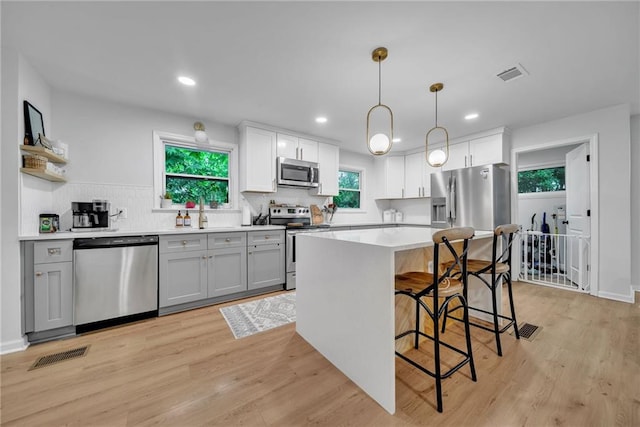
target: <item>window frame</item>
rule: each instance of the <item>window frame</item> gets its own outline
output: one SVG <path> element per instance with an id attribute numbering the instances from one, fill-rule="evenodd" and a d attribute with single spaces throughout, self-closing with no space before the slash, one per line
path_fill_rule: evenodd
<path id="1" fill-rule="evenodd" d="M 544 163 L 540 163 L 529 165 L 525 167 L 519 168 L 516 172 L 515 180 L 519 183 L 519 176 L 520 172 L 526 172 L 547 169 L 551 169 L 562 168 L 566 171 L 566 164 L 563 162 L 546 162 Z M 520 187 L 518 184 L 518 195 L 540 195 L 538 194 L 548 195 L 560 193 L 564 194 L 566 190 L 556 190 L 549 191 L 531 192 L 520 192 Z M 565 176 L 565 189 L 566 189 L 566 174 Z"/>
<path id="2" fill-rule="evenodd" d="M 160 198 L 165 192 L 165 145 L 169 145 L 184 148 L 199 150 L 222 152 L 227 153 L 229 157 L 228 190 L 230 208 L 236 210 L 238 205 L 237 185 L 238 181 L 238 146 L 235 144 L 212 140 L 208 143 L 197 143 L 194 137 L 158 131 L 153 131 L 153 166 L 154 174 L 153 187 L 154 195 L 153 210 L 166 211 L 174 211 L 185 205 L 176 205 L 170 208 L 161 208 L 160 203 Z"/>
<path id="3" fill-rule="evenodd" d="M 338 170 L 338 192 L 340 192 L 339 179 L 339 174 L 341 171 L 348 172 L 354 172 L 359 174 L 359 184 L 360 199 L 359 208 L 354 208 L 338 207 L 339 211 L 343 213 L 366 213 L 366 209 L 363 208 L 366 199 L 365 194 L 365 178 L 366 170 L 361 167 L 352 166 L 348 165 L 339 165 Z M 349 188 L 344 190 L 349 191 Z"/>

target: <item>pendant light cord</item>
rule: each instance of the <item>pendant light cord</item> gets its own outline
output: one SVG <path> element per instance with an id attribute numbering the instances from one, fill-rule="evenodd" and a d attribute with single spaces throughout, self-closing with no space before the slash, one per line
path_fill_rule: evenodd
<path id="1" fill-rule="evenodd" d="M 381 64 L 382 60 L 379 58 L 378 57 L 379 71 L 379 101 L 378 105 L 381 105 Z"/>
<path id="2" fill-rule="evenodd" d="M 438 127 L 438 106 L 437 108 L 438 103 L 437 102 L 438 92 L 436 89 L 435 94 L 435 127 Z"/>

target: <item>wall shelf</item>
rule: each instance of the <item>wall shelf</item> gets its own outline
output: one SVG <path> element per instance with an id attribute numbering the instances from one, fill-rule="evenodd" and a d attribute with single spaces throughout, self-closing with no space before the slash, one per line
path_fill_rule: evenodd
<path id="1" fill-rule="evenodd" d="M 55 182 L 65 182 L 67 181 L 65 177 L 61 175 L 56 174 L 50 171 L 45 169 L 25 168 L 20 169 L 21 172 L 47 180 Z"/>
<path id="2" fill-rule="evenodd" d="M 55 163 L 62 164 L 66 164 L 68 160 L 64 158 L 41 146 L 21 145 L 20 147 L 23 151 L 42 156 Z"/>

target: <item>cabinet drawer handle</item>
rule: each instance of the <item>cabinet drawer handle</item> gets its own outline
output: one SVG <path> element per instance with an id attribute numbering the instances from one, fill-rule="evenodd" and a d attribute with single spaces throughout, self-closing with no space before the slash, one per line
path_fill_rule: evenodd
<path id="1" fill-rule="evenodd" d="M 267 240 L 271 237 L 270 236 L 266 235 L 265 238 L 265 240 Z"/>
<path id="2" fill-rule="evenodd" d="M 187 245 L 187 241 L 185 240 L 183 240 L 182 243 L 183 246 L 186 246 Z"/>
<path id="3" fill-rule="evenodd" d="M 231 239 L 230 238 L 226 238 L 225 241 L 226 242 L 231 242 Z"/>
<path id="4" fill-rule="evenodd" d="M 207 256 L 202 256 L 202 259 L 207 259 Z"/>
<path id="5" fill-rule="evenodd" d="M 61 254 L 61 248 L 49 248 L 48 250 L 48 254 L 51 255 Z"/>
<path id="6" fill-rule="evenodd" d="M 212 259 L 213 257 L 213 255 L 211 255 L 207 258 Z"/>
<path id="7" fill-rule="evenodd" d="M 36 271 L 35 276 L 39 277 L 43 275 L 43 273 L 41 272 L 37 272 Z"/>

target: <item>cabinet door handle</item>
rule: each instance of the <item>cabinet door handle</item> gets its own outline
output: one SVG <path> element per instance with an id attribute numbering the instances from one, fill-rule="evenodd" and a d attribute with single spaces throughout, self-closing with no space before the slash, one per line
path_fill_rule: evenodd
<path id="1" fill-rule="evenodd" d="M 265 240 L 267 240 L 271 237 L 268 235 L 267 235 L 265 236 Z"/>
<path id="2" fill-rule="evenodd" d="M 300 148 L 300 160 L 304 159 L 303 158 L 303 148 Z"/>
<path id="3" fill-rule="evenodd" d="M 43 275 L 43 273 L 41 272 L 37 272 L 36 271 L 35 276 L 39 277 Z"/>
<path id="4" fill-rule="evenodd" d="M 207 256 L 202 256 L 202 259 L 207 259 Z"/>
<path id="5" fill-rule="evenodd" d="M 467 157 L 465 154 L 465 167 L 467 167 Z"/>
<path id="6" fill-rule="evenodd" d="M 226 242 L 231 242 L 231 239 L 230 238 L 226 238 L 225 241 Z"/>
<path id="7" fill-rule="evenodd" d="M 470 156 L 470 166 L 473 166 L 473 157 L 471 153 Z"/>
<path id="8" fill-rule="evenodd" d="M 48 250 L 48 254 L 51 255 L 61 254 L 61 248 L 49 248 Z"/>
<path id="9" fill-rule="evenodd" d="M 402 188 L 402 193 L 401 191 L 402 197 L 403 199 L 405 196 L 404 188 Z"/>
<path id="10" fill-rule="evenodd" d="M 213 255 L 211 255 L 207 258 L 212 259 L 213 257 Z"/>
<path id="11" fill-rule="evenodd" d="M 274 178 L 272 181 L 272 190 L 275 191 L 276 187 L 276 181 Z"/>
<path id="12" fill-rule="evenodd" d="M 183 246 L 186 246 L 187 245 L 187 241 L 185 240 L 183 240 L 182 243 Z"/>

